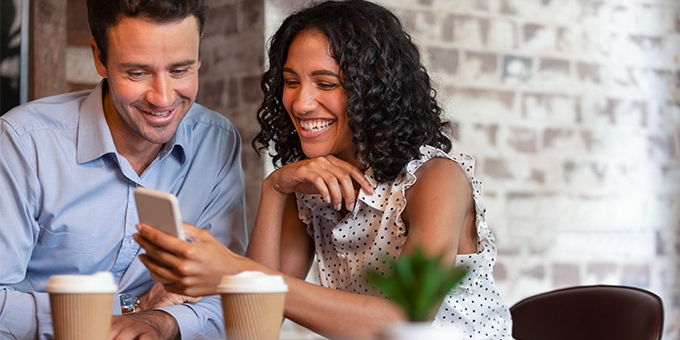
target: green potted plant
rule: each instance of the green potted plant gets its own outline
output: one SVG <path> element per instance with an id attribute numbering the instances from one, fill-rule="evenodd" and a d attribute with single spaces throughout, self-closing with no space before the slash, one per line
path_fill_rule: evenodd
<path id="1" fill-rule="evenodd" d="M 403 310 L 407 318 L 408 322 L 395 325 L 384 330 L 379 336 L 383 339 L 412 339 L 416 336 L 432 340 L 437 339 L 437 329 L 431 327 L 432 320 L 443 299 L 451 290 L 461 282 L 467 271 L 464 267 L 446 266 L 442 260 L 444 255 L 428 256 L 422 249 L 418 249 L 411 254 L 403 255 L 396 260 L 390 259 L 385 260 L 389 265 L 390 270 L 384 275 L 370 269 L 366 274 L 369 282 Z M 450 332 L 446 338 L 451 338 Z"/>

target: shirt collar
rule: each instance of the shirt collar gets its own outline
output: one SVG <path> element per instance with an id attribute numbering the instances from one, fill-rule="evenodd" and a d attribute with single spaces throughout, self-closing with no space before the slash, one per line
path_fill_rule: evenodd
<path id="1" fill-rule="evenodd" d="M 389 193 L 385 192 L 391 189 L 384 183 L 379 183 L 375 180 L 374 176 L 374 172 L 372 168 L 366 170 L 364 175 L 374 190 L 374 194 L 368 194 L 361 188 L 358 196 L 358 200 L 373 208 L 381 211 L 385 210 L 387 206 L 387 202 L 389 198 Z"/>
<path id="2" fill-rule="evenodd" d="M 105 119 L 103 108 L 102 91 L 105 80 L 102 80 L 84 100 L 80 109 L 77 136 L 77 160 L 78 164 L 86 163 L 102 156 L 108 153 L 115 153 L 116 150 L 111 133 Z"/>

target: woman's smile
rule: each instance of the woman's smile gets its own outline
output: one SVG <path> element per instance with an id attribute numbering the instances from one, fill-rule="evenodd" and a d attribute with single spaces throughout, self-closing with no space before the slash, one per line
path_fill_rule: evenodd
<path id="1" fill-rule="evenodd" d="M 335 121 L 331 119 L 300 119 L 299 122 L 300 126 L 304 132 L 318 133 L 323 131 L 329 128 Z"/>

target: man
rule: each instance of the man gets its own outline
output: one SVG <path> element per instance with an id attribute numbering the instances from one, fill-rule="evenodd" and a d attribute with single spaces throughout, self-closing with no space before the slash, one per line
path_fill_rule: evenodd
<path id="1" fill-rule="evenodd" d="M 165 292 L 161 285 L 152 281 L 146 269 L 137 258 L 140 248 L 132 238 L 138 219 L 132 191 L 139 186 L 174 193 L 179 199 L 182 218 L 187 222 L 208 230 L 235 252 L 244 254 L 246 243 L 244 178 L 240 160 L 241 139 L 237 131 L 226 118 L 195 103 L 198 88 L 199 44 L 205 20 L 206 6 L 203 0 L 88 0 L 88 17 L 93 37 L 91 44 L 96 70 L 104 79 L 94 90 L 66 94 L 38 100 L 14 109 L 0 118 L 0 293 L 0 338 L 51 338 L 52 330 L 49 299 L 45 287 L 51 275 L 111 271 L 117 281 L 121 298 L 115 300 L 111 339 L 214 339 L 224 337 L 219 297 L 213 296 L 197 300 Z M 121 316 L 121 299 L 125 310 L 135 312 Z"/>

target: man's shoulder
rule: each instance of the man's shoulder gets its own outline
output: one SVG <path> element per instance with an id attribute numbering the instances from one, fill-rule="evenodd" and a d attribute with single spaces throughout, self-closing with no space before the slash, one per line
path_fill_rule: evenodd
<path id="1" fill-rule="evenodd" d="M 12 109 L 2 116 L 2 119 L 18 130 L 46 128 L 61 127 L 67 127 L 77 123 L 79 110 L 83 102 L 91 92 L 90 90 L 55 95 L 34 100 L 16 107 Z"/>
<path id="2" fill-rule="evenodd" d="M 232 123 L 223 115 L 198 103 L 194 103 L 189 111 L 183 121 L 187 124 L 197 126 L 206 126 L 224 129 L 231 131 L 236 129 Z"/>

